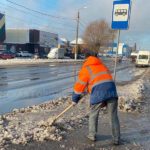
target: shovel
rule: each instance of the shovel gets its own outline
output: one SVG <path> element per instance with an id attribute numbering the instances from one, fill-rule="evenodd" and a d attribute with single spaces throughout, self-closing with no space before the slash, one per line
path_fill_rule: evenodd
<path id="1" fill-rule="evenodd" d="M 59 117 L 60 117 L 66 112 L 74 106 L 74 104 L 72 104 L 70 105 L 58 115 L 52 120 L 49 122 L 49 125 L 52 126 L 56 121 Z"/>
<path id="2" fill-rule="evenodd" d="M 48 121 L 49 126 L 51 126 L 55 123 L 57 119 L 61 117 L 64 113 L 71 109 L 74 105 L 73 103 L 71 104 L 64 110 L 58 115 L 53 119 Z M 107 106 L 107 103 L 102 103 L 101 105 L 101 109 L 102 108 Z M 86 113 L 89 114 L 89 113 L 90 112 Z"/>

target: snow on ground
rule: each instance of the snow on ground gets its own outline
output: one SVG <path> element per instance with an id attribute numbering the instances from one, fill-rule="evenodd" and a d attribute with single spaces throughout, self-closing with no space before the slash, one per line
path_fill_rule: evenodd
<path id="1" fill-rule="evenodd" d="M 4 115 L 0 116 L 0 148 L 1 148 L 11 143 L 16 144 L 25 144 L 32 141 L 32 140 L 37 141 L 51 140 L 60 141 L 67 132 L 68 130 L 72 130 L 77 127 L 82 126 L 83 124 L 87 119 L 85 116 L 86 112 L 87 114 L 87 109 L 85 103 L 80 103 L 76 108 L 72 108 L 71 112 L 65 114 L 65 117 L 58 120 L 57 123 L 52 126 L 50 126 L 50 124 L 55 117 L 56 116 L 68 106 L 69 106 L 71 102 L 70 97 L 65 97 L 67 98 L 61 98 L 58 100 L 52 101 L 39 105 L 26 108 L 16 109 L 11 113 Z"/>
<path id="2" fill-rule="evenodd" d="M 52 126 L 50 125 L 54 118 L 68 106 L 70 105 L 71 101 L 71 97 L 68 97 L 62 98 L 45 103 L 35 106 L 24 108 L 18 109 L 14 109 L 12 113 L 10 113 L 0 116 L 0 148 L 5 147 L 10 144 L 25 144 L 32 141 L 39 141 L 50 140 L 59 141 L 63 139 L 64 135 L 66 135 L 68 131 L 73 130 L 76 128 L 83 126 L 87 121 L 87 119 L 89 104 L 87 99 L 89 99 L 89 96 L 85 96 L 80 102 L 80 103 L 69 111 L 54 124 Z M 116 87 L 118 88 L 119 98 L 119 106 L 120 110 L 127 111 L 135 111 L 139 112 L 140 107 L 137 103 L 141 101 L 143 96 L 144 86 L 144 80 L 142 79 L 138 79 L 138 80 L 132 83 L 125 85 Z"/>
<path id="3" fill-rule="evenodd" d="M 119 101 L 119 106 L 120 110 L 127 111 L 132 111 L 136 109 L 138 111 L 140 111 L 140 107 L 136 107 L 139 102 L 139 106 L 141 101 L 142 103 L 143 97 L 143 93 L 145 88 L 144 85 L 144 81 L 141 79 L 140 79 L 138 80 L 132 84 L 124 85 L 125 86 L 120 86 L 118 87 Z"/>
<path id="4" fill-rule="evenodd" d="M 33 64 L 44 63 L 48 63 L 57 62 L 55 63 L 59 62 L 57 63 L 66 62 L 75 62 L 75 60 L 73 59 L 39 59 L 25 58 L 13 58 L 15 59 L 0 60 L 0 65 L 11 65 L 26 64 Z M 76 60 L 76 62 L 79 62 L 84 60 Z"/>
<path id="5" fill-rule="evenodd" d="M 147 70 L 145 72 L 145 69 L 139 69 L 133 68 L 133 69 L 129 71 L 129 69 L 126 73 L 124 72 L 129 79 L 130 79 L 128 83 L 129 84 L 125 84 L 122 86 L 117 86 L 118 93 L 119 97 L 119 106 L 120 110 L 125 111 L 131 111 L 135 110 L 140 112 L 141 110 L 141 104 L 144 98 L 143 95 L 144 97 L 145 85 L 144 87 L 145 82 L 144 80 L 144 76 Z M 139 75 L 140 77 L 140 78 L 134 81 L 131 81 L 137 78 Z M 129 73 L 131 77 L 129 77 L 128 73 Z M 122 72 L 122 76 L 123 78 L 123 74 Z"/>

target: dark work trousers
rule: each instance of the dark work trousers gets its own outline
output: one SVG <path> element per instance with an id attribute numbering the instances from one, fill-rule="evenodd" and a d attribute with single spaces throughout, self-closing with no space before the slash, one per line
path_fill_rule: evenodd
<path id="1" fill-rule="evenodd" d="M 108 100 L 107 102 L 107 106 L 110 122 L 112 129 L 112 135 L 113 141 L 119 141 L 120 139 L 120 125 L 118 117 L 118 100 L 117 100 L 111 99 L 113 100 Z M 99 104 L 92 105 L 90 106 L 89 123 L 89 135 L 87 136 L 92 137 L 94 137 L 95 139 L 97 131 L 98 127 L 98 120 L 99 112 L 101 108 L 101 103 Z"/>

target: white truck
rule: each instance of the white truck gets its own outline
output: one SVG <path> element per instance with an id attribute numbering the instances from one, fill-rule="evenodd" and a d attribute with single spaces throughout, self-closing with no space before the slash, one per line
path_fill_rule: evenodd
<path id="1" fill-rule="evenodd" d="M 137 67 L 140 66 L 150 66 L 150 51 L 146 51 L 142 50 L 143 51 L 139 51 L 136 61 L 136 65 Z"/>
<path id="2" fill-rule="evenodd" d="M 64 58 L 65 50 L 64 48 L 52 48 L 50 52 L 48 53 L 47 57 L 51 59 L 63 59 Z"/>

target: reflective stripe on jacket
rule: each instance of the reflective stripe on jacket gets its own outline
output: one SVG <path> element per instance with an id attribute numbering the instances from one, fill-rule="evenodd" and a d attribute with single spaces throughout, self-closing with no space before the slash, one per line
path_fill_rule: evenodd
<path id="1" fill-rule="evenodd" d="M 91 56 L 87 58 L 87 59 L 84 63 L 80 71 L 79 72 L 78 78 L 74 86 L 74 91 L 72 99 L 74 102 L 78 102 L 82 93 L 87 89 L 87 90 L 91 95 L 90 101 L 92 105 L 93 104 L 100 103 L 100 102 L 113 98 L 117 98 L 118 96 L 117 97 L 116 87 L 110 72 L 108 68 L 104 65 L 100 59 L 92 56 Z"/>

